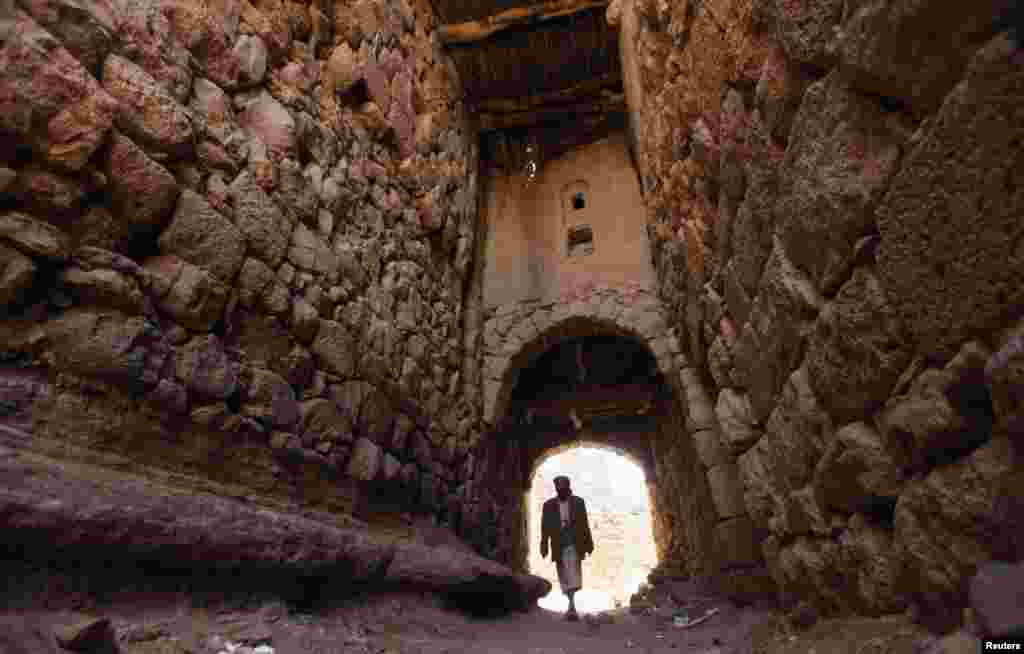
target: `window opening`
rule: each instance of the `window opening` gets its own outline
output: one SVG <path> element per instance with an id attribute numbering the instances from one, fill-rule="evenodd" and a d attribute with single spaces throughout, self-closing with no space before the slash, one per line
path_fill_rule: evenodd
<path id="1" fill-rule="evenodd" d="M 572 201 L 572 205 L 574 210 L 582 210 L 585 206 L 585 201 L 583 193 L 579 192 L 574 194 Z"/>

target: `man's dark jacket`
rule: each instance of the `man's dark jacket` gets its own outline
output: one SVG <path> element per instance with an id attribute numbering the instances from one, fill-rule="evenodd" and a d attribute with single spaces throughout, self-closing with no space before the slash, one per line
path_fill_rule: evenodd
<path id="1" fill-rule="evenodd" d="M 561 543 L 561 516 L 557 497 L 548 500 L 544 503 L 542 513 L 542 542 L 550 539 L 553 560 L 557 563 L 561 563 L 562 550 L 565 545 L 574 544 L 579 555 L 588 555 L 593 552 L 594 546 L 587 515 L 584 499 L 573 495 L 569 500 L 570 507 L 569 518 L 571 531 L 574 536 L 575 543 Z"/>

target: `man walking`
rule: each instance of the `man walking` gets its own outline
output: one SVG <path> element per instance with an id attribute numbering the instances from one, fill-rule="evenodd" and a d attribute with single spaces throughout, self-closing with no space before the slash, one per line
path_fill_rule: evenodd
<path id="1" fill-rule="evenodd" d="M 572 622 L 578 620 L 574 602 L 574 595 L 582 586 L 582 560 L 594 551 L 594 546 L 586 511 L 586 507 L 583 499 L 572 495 L 569 477 L 559 476 L 553 480 L 557 496 L 546 501 L 543 506 L 540 550 L 542 558 L 547 558 L 549 541 L 550 541 L 552 558 L 555 563 L 562 592 L 569 598 L 569 607 L 565 617 Z"/>

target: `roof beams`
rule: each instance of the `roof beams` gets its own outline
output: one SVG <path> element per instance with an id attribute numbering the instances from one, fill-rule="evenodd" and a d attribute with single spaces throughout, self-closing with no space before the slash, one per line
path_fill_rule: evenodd
<path id="1" fill-rule="evenodd" d="M 480 113 L 478 117 L 480 131 L 486 131 L 513 128 L 523 128 L 545 123 L 572 121 L 589 116 L 601 116 L 616 112 L 624 112 L 627 108 L 623 94 L 615 94 L 594 99 L 590 101 L 558 106 L 543 106 L 525 110 L 500 113 Z"/>
<path id="2" fill-rule="evenodd" d="M 485 39 L 502 30 L 512 27 L 528 25 L 601 7 L 606 7 L 610 0 L 549 0 L 548 2 L 510 9 L 478 20 L 440 26 L 436 33 L 441 43 L 447 45 L 475 43 Z"/>

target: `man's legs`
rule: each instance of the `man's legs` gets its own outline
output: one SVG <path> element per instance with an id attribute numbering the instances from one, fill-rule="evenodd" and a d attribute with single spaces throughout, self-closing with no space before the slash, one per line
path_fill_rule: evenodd
<path id="1" fill-rule="evenodd" d="M 567 617 L 571 620 L 576 619 L 576 609 L 574 603 L 574 596 L 577 590 L 571 590 L 566 593 L 569 600 L 569 607 L 567 613 Z"/>

